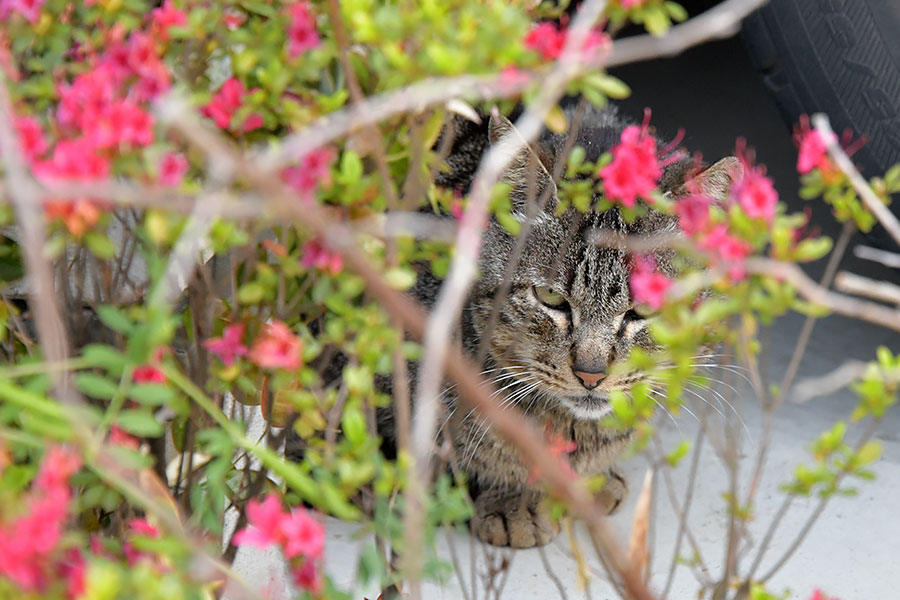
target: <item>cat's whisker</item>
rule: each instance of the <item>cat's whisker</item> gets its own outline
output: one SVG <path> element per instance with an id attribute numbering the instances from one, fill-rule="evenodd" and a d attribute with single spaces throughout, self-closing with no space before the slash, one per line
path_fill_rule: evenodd
<path id="1" fill-rule="evenodd" d="M 682 389 L 702 402 L 706 404 L 722 417 L 723 420 L 727 419 L 726 415 L 721 408 L 717 407 L 711 403 L 708 399 L 704 398 L 699 392 L 686 386 Z"/>
<path id="2" fill-rule="evenodd" d="M 689 384 L 700 389 L 704 389 L 709 391 L 716 395 L 718 399 L 730 408 L 741 424 L 746 434 L 751 445 L 755 445 L 754 439 L 746 423 L 732 402 L 728 401 L 722 393 L 708 385 L 702 385 L 692 382 Z M 720 380 L 711 379 L 711 381 L 721 384 L 729 388 L 738 396 L 741 394 L 732 386 Z"/>
<path id="3" fill-rule="evenodd" d="M 491 425 L 485 426 L 487 420 L 485 417 L 475 428 L 476 434 L 478 429 L 483 429 L 482 434 L 474 444 L 466 447 L 465 458 L 462 469 L 466 470 L 474 458 L 475 453 L 487 434 L 492 429 Z M 500 408 L 504 408 L 510 405 L 518 399 L 527 395 L 540 385 L 540 381 L 533 381 L 521 389 L 517 390 L 510 394 L 499 404 Z M 471 447 L 471 452 L 468 451 Z"/>

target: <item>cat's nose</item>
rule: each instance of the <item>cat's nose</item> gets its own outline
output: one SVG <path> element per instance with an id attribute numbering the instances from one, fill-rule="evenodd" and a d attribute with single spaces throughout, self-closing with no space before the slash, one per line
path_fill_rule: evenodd
<path id="1" fill-rule="evenodd" d="M 598 386 L 599 384 L 606 376 L 606 372 L 595 372 L 579 371 L 575 370 L 574 372 L 587 390 L 592 390 Z"/>

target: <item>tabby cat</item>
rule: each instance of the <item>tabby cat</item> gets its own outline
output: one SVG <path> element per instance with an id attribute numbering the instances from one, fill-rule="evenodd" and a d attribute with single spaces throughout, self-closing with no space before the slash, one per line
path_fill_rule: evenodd
<path id="1" fill-rule="evenodd" d="M 641 377 L 640 373 L 608 375 L 609 366 L 627 356 L 633 346 L 653 348 L 646 321 L 634 308 L 629 289 L 629 254 L 622 248 L 597 246 L 590 235 L 597 231 L 636 235 L 677 231 L 676 218 L 652 211 L 632 224 L 625 223 L 617 210 L 581 213 L 571 208 L 556 217 L 557 187 L 553 177 L 558 162 L 566 159 L 568 136 L 545 132 L 540 140 L 514 157 L 503 178 L 512 186 L 511 197 L 516 214 L 524 221 L 530 204 L 546 198 L 546 204 L 535 211 L 520 260 L 510 265 L 516 239 L 494 220 L 484 233 L 479 276 L 465 307 L 460 330 L 462 343 L 468 355 L 479 358 L 485 375 L 499 391 L 498 400 L 505 406 L 515 406 L 546 433 L 575 447 L 566 457 L 578 475 L 606 475 L 608 481 L 598 500 L 612 513 L 627 494 L 627 483 L 614 467 L 616 458 L 629 442 L 630 433 L 602 428 L 597 421 L 609 412 L 608 395 L 612 389 L 626 389 Z M 516 450 L 473 413 L 458 407 L 452 388 L 443 395 L 447 420 L 441 432 L 452 440 L 457 466 L 468 475 L 475 504 L 474 530 L 481 539 L 493 545 L 521 548 L 546 544 L 556 532 L 540 510 L 541 494 Z M 518 135 L 508 119 L 494 115 L 481 126 L 456 120 L 457 136 L 448 158 L 450 169 L 437 183 L 465 191 L 486 148 L 506 134 Z M 689 175 L 706 195 L 723 199 L 738 161 L 728 157 L 697 176 L 692 159 L 680 158 L 665 167 L 659 188 L 672 197 L 685 193 L 684 182 Z M 585 149 L 587 160 L 593 161 L 617 143 L 627 123 L 614 108 L 586 109 L 573 144 Z M 433 303 L 439 283 L 424 271 L 413 293 L 427 306 Z M 672 272 L 671 258 L 664 251 L 656 258 L 660 269 Z M 506 283 L 509 292 L 499 302 L 494 299 Z"/>

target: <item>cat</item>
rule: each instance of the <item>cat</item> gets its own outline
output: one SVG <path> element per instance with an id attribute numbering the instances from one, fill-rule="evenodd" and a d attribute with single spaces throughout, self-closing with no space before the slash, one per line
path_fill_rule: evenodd
<path id="1" fill-rule="evenodd" d="M 605 475 L 607 481 L 597 500 L 612 514 L 627 495 L 628 484 L 613 463 L 630 442 L 631 432 L 603 428 L 597 421 L 610 412 L 608 397 L 611 389 L 628 389 L 642 374 L 608 374 L 609 366 L 626 357 L 633 346 L 654 349 L 647 320 L 634 310 L 629 287 L 629 254 L 624 248 L 597 246 L 590 233 L 600 231 L 637 235 L 677 231 L 677 218 L 653 210 L 629 225 L 616 208 L 582 213 L 570 207 L 557 217 L 557 187 L 553 175 L 572 144 L 569 135 L 546 132 L 512 159 L 502 178 L 509 186 L 514 215 L 523 222 L 531 209 L 532 221 L 519 262 L 510 265 L 516 238 L 493 219 L 484 233 L 479 268 L 481 272 L 467 300 L 460 325 L 461 342 L 468 355 L 479 360 L 485 376 L 500 392 L 496 399 L 505 406 L 515 406 L 549 436 L 573 449 L 565 456 L 574 471 L 581 476 Z M 459 409 L 452 387 L 442 395 L 446 420 L 440 431 L 452 441 L 456 467 L 466 473 L 476 509 L 471 523 L 475 534 L 488 544 L 524 548 L 547 544 L 558 531 L 541 510 L 542 492 L 516 450 L 469 410 Z M 436 184 L 466 192 L 484 152 L 505 135 L 517 135 L 513 123 L 496 113 L 480 125 L 457 118 L 454 125 L 456 135 L 446 161 L 450 169 L 438 177 Z M 686 193 L 686 178 L 691 177 L 696 189 L 715 199 L 724 199 L 740 163 L 730 156 L 699 174 L 692 158 L 675 158 L 665 167 L 658 187 L 672 198 Z M 614 107 L 599 108 L 586 107 L 573 144 L 585 149 L 586 160 L 593 161 L 614 146 L 629 123 Z M 427 307 L 432 306 L 441 282 L 424 269 L 411 293 Z M 658 252 L 656 258 L 659 269 L 671 275 L 674 269 L 669 252 Z M 509 292 L 498 302 L 494 299 L 506 282 Z M 528 206 L 546 197 L 544 207 Z M 570 124 L 576 111 L 566 111 Z"/>

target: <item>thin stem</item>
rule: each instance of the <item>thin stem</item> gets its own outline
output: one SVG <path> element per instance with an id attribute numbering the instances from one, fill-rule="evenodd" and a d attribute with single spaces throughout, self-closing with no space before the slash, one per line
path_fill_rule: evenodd
<path id="1" fill-rule="evenodd" d="M 797 340 L 789 364 L 780 385 L 779 399 L 784 397 L 795 378 L 812 332 L 814 328 L 817 318 L 813 316 L 807 316 Z M 852 222 L 848 221 L 844 225 L 829 259 L 819 285 L 824 288 L 830 288 L 851 238 L 856 228 Z"/>
<path id="2" fill-rule="evenodd" d="M 680 550 L 684 535 L 687 529 L 687 521 L 695 487 L 700 455 L 704 437 L 704 428 L 699 427 L 695 438 L 692 459 L 689 472 L 686 492 L 683 505 L 679 514 L 679 526 L 672 558 L 664 589 L 661 595 L 662 599 L 667 597 L 673 583 Z M 695 552 L 700 557 L 698 548 L 694 542 Z M 669 480 L 667 487 L 672 490 L 671 482 Z M 660 444 L 657 438 L 657 447 L 661 451 Z M 668 474 L 664 472 L 664 479 Z"/>

